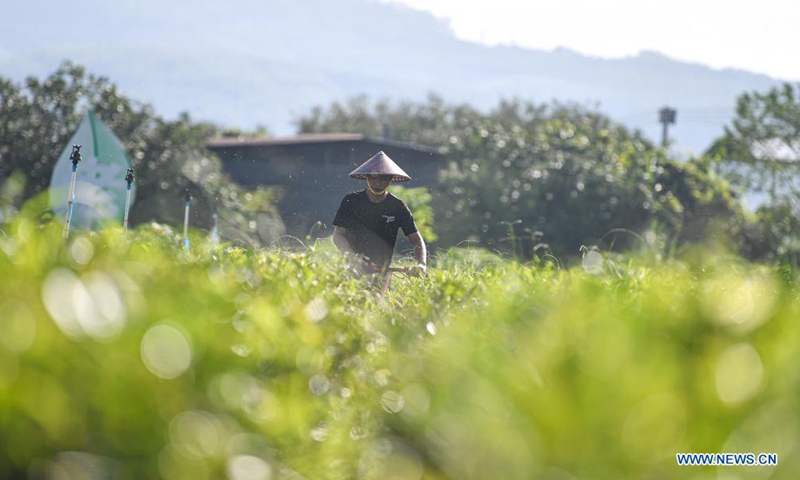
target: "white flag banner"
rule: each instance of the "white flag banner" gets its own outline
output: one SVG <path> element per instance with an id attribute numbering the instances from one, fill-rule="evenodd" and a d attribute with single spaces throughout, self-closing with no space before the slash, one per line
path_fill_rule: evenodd
<path id="1" fill-rule="evenodd" d="M 73 144 L 81 145 L 81 153 L 82 159 L 77 168 L 77 180 L 75 188 L 75 201 L 71 223 L 76 228 L 94 228 L 109 220 L 117 220 L 121 223 L 123 219 L 127 192 L 126 173 L 131 164 L 130 159 L 119 139 L 93 112 L 89 112 L 82 121 L 78 129 L 60 156 L 53 171 L 50 184 L 50 205 L 57 217 L 65 216 L 72 172 L 72 162 L 70 158 Z M 131 203 L 135 197 L 135 185 L 131 185 Z"/>

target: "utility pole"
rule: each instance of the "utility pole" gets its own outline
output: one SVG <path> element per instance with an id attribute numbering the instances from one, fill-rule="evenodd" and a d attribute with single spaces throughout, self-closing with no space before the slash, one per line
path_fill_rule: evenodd
<path id="1" fill-rule="evenodd" d="M 665 106 L 659 112 L 659 122 L 663 124 L 662 139 L 662 147 L 666 147 L 668 144 L 668 124 L 676 124 L 676 116 L 677 112 L 675 109 Z"/>

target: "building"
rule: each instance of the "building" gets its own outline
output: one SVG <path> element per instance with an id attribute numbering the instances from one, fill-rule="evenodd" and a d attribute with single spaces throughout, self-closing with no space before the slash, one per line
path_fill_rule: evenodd
<path id="1" fill-rule="evenodd" d="M 412 181 L 402 184 L 408 187 L 427 187 L 430 191 L 438 185 L 438 171 L 446 165 L 444 155 L 436 148 L 367 137 L 357 134 L 304 134 L 291 137 L 261 138 L 220 138 L 211 140 L 206 146 L 221 158 L 224 171 L 236 182 L 245 187 L 253 188 L 260 186 L 278 187 L 282 192 L 278 208 L 289 235 L 305 238 L 319 220 L 326 228 L 314 232 L 314 236 L 325 236 L 330 234 L 331 223 L 341 200 L 346 193 L 364 188 L 365 183 L 348 177 L 350 172 L 373 155 L 382 150 L 412 177 Z"/>

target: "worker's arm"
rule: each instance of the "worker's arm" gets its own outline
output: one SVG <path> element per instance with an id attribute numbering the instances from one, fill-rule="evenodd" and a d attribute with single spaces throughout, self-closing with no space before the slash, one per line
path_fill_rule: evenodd
<path id="1" fill-rule="evenodd" d="M 426 245 L 423 239 L 419 232 L 415 232 L 408 236 L 409 240 L 414 248 L 414 254 L 418 264 L 416 268 L 422 273 L 426 272 L 427 254 Z"/>

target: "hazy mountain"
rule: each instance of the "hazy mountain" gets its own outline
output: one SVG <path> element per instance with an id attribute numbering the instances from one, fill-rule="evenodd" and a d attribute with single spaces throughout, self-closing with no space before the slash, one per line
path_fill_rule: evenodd
<path id="1" fill-rule="evenodd" d="M 315 106 L 361 93 L 377 98 L 422 100 L 432 90 L 452 102 L 468 102 L 480 108 L 490 108 L 501 98 L 517 97 L 538 102 L 557 100 L 596 105 L 615 119 L 642 130 L 655 141 L 661 137 L 656 111 L 666 104 L 678 109 L 678 122 L 669 131 L 681 147 L 701 152 L 721 131 L 733 111 L 735 97 L 746 90 L 764 90 L 779 82 L 766 76 L 732 70 L 714 70 L 704 66 L 675 61 L 657 53 L 645 53 L 632 58 L 609 60 L 587 57 L 562 48 L 552 52 L 509 47 L 488 47 L 455 39 L 447 25 L 424 12 L 368 0 L 244 0 L 179 2 L 175 0 L 78 0 L 71 2 L 52 0 L 28 0 L 3 9 L 7 15 L 0 33 L 0 75 L 18 80 L 27 76 L 51 73 L 64 58 L 86 66 L 91 72 L 108 76 L 130 97 L 153 103 L 159 113 L 171 118 L 181 111 L 228 126 L 251 128 L 260 123 L 279 135 L 294 132 L 292 121 Z M 544 19 L 531 19 L 531 29 Z"/>

